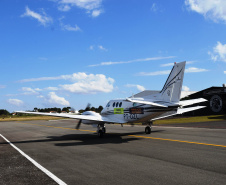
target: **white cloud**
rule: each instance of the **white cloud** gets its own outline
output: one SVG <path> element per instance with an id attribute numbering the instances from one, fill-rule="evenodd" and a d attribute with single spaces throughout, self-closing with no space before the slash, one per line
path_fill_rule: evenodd
<path id="1" fill-rule="evenodd" d="M 208 52 L 208 54 L 212 57 L 210 58 L 214 61 L 221 61 L 226 62 L 226 44 L 223 45 L 221 42 L 217 42 L 217 45 L 213 48 L 213 52 Z"/>
<path id="2" fill-rule="evenodd" d="M 182 86 L 182 90 L 185 91 L 189 91 L 190 89 L 190 88 L 186 86 Z"/>
<path id="3" fill-rule="evenodd" d="M 156 12 L 158 8 L 157 7 L 156 3 L 153 3 L 151 9 L 152 12 Z"/>
<path id="4" fill-rule="evenodd" d="M 92 11 L 92 15 L 91 13 L 92 17 L 96 17 L 100 15 L 102 12 L 101 10 L 96 10 Z"/>
<path id="5" fill-rule="evenodd" d="M 112 61 L 107 62 L 103 62 L 99 64 L 88 65 L 90 66 L 88 67 L 103 66 L 109 65 L 124 64 L 133 63 L 137 62 L 152 61 L 165 59 L 176 58 L 173 56 L 170 56 L 166 57 L 154 57 L 150 58 L 138 59 L 127 61 L 111 62 Z"/>
<path id="6" fill-rule="evenodd" d="M 34 78 L 21 80 L 18 82 L 31 82 L 38 81 L 57 80 L 68 80 L 75 83 L 71 84 L 67 84 L 59 85 L 59 88 L 55 87 L 49 87 L 42 89 L 45 90 L 63 90 L 68 91 L 74 93 L 79 93 L 92 94 L 100 92 L 106 92 L 104 93 L 112 92 L 114 88 L 113 87 L 114 79 L 110 78 L 107 78 L 105 75 L 101 74 L 88 74 L 80 72 L 78 73 L 74 73 L 70 75 L 63 75 L 55 77 L 48 77 Z M 36 92 L 37 90 L 38 89 L 26 88 L 23 90 L 27 90 L 28 93 Z"/>
<path id="7" fill-rule="evenodd" d="M 74 72 L 73 76 L 69 76 L 68 79 L 70 79 L 73 81 L 77 81 L 76 83 L 70 84 L 60 85 L 61 89 L 72 93 L 93 94 L 100 92 L 109 93 L 107 92 L 112 92 L 114 88 L 113 87 L 114 79 L 110 78 L 106 78 L 106 76 L 102 74 L 93 75 L 93 74 L 88 75 L 84 73 L 80 73 L 76 74 Z"/>
<path id="8" fill-rule="evenodd" d="M 100 15 L 103 11 L 100 9 L 101 7 L 102 0 L 60 0 L 58 1 L 59 7 L 57 8 L 61 11 L 68 11 L 70 10 L 72 6 L 76 6 L 82 9 L 85 9 L 92 17 L 96 17 Z"/>
<path id="9" fill-rule="evenodd" d="M 169 63 L 165 64 L 162 64 L 159 66 L 163 67 L 174 66 L 175 63 Z M 186 61 L 186 64 L 190 64 L 194 63 L 194 61 Z"/>
<path id="10" fill-rule="evenodd" d="M 166 70 L 164 71 L 148 72 L 141 72 L 136 75 L 141 76 L 151 76 L 166 75 L 170 75 L 168 74 L 172 71 L 170 70 Z M 209 70 L 205 69 L 192 67 L 185 69 L 185 73 L 190 73 L 201 72 L 205 72 Z"/>
<path id="11" fill-rule="evenodd" d="M 191 67 L 186 69 L 185 68 L 185 73 L 191 73 L 202 72 L 206 72 L 210 70 L 199 68 Z"/>
<path id="12" fill-rule="evenodd" d="M 92 44 L 89 48 L 90 50 L 94 50 L 94 46 Z"/>
<path id="13" fill-rule="evenodd" d="M 38 92 L 43 91 L 41 89 L 37 88 L 33 89 L 29 87 L 22 87 L 22 89 L 21 90 L 25 92 L 21 95 L 39 95 L 40 93 Z"/>
<path id="14" fill-rule="evenodd" d="M 166 75 L 170 73 L 170 70 L 165 70 L 167 71 L 163 71 L 149 72 L 142 72 L 138 73 L 138 76 L 153 76 L 162 75 Z"/>
<path id="15" fill-rule="evenodd" d="M 226 74 L 226 71 L 224 71 L 224 74 Z"/>
<path id="16" fill-rule="evenodd" d="M 216 22 L 220 20 L 226 22 L 226 1 L 224 0 L 185 0 L 185 4 L 187 5 L 189 9 L 203 15 L 204 17 L 209 18 Z"/>
<path id="17" fill-rule="evenodd" d="M 8 99 L 7 102 L 12 105 L 17 106 L 21 106 L 25 103 L 21 100 L 17 99 Z"/>
<path id="18" fill-rule="evenodd" d="M 0 89 L 6 88 L 6 86 L 4 85 L 0 85 Z"/>
<path id="19" fill-rule="evenodd" d="M 25 13 L 22 15 L 20 16 L 23 17 L 31 17 L 35 19 L 41 23 L 41 24 L 45 26 L 50 23 L 52 22 L 52 18 L 47 15 L 44 11 L 43 9 L 42 14 L 37 13 L 29 9 L 29 8 L 27 5 Z"/>
<path id="20" fill-rule="evenodd" d="M 127 84 L 126 87 L 134 87 L 138 89 L 140 91 L 144 91 L 145 89 L 146 88 L 140 85 L 131 84 Z"/>
<path id="21" fill-rule="evenodd" d="M 70 6 L 66 4 L 67 5 L 59 5 L 58 9 L 61 11 L 64 11 L 65 12 L 70 10 L 72 8 Z"/>
<path id="22" fill-rule="evenodd" d="M 108 50 L 101 45 L 99 45 L 98 48 L 103 51 L 107 51 Z"/>
<path id="23" fill-rule="evenodd" d="M 57 96 L 55 92 L 49 92 L 49 93 L 46 97 L 42 96 L 40 96 L 38 97 L 44 99 L 45 103 L 48 103 L 46 104 L 54 106 L 57 105 L 66 106 L 70 106 L 70 104 L 67 100 L 66 101 L 64 97 L 61 97 Z"/>
<path id="24" fill-rule="evenodd" d="M 173 63 L 168 63 L 166 64 L 162 64 L 159 66 L 164 67 L 173 66 L 175 64 Z"/>
<path id="25" fill-rule="evenodd" d="M 61 25 L 62 30 L 73 31 L 81 31 L 81 30 L 76 24 L 74 27 L 70 25 L 66 25 L 62 24 Z"/>

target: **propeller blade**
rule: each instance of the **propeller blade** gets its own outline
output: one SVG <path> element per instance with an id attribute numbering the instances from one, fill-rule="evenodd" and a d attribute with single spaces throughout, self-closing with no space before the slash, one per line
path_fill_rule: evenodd
<path id="1" fill-rule="evenodd" d="M 91 110 L 90 109 L 91 105 L 92 104 L 88 103 L 85 109 L 85 111 Z"/>
<path id="2" fill-rule="evenodd" d="M 76 127 L 77 131 L 79 129 L 81 124 L 82 120 L 79 120 L 79 121 Z"/>

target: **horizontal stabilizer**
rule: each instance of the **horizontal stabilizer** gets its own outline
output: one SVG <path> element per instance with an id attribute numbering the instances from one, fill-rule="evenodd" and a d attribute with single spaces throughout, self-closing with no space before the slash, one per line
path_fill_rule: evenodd
<path id="1" fill-rule="evenodd" d="M 152 119 L 152 121 L 156 120 L 161 119 L 175 115 L 181 114 L 192 111 L 196 110 L 207 107 L 205 106 L 195 106 L 197 107 L 182 108 L 178 108 L 177 111 L 173 111 L 167 112 L 156 118 Z"/>
<path id="2" fill-rule="evenodd" d="M 161 107 L 163 107 L 167 108 L 169 106 L 167 106 L 160 104 L 148 101 L 140 100 L 132 99 L 128 98 L 125 100 L 135 103 L 137 103 L 149 105 Z"/>
<path id="3" fill-rule="evenodd" d="M 194 104 L 203 102 L 208 101 L 206 99 L 202 98 L 197 98 L 199 99 L 185 100 L 181 101 L 180 100 L 179 105 L 183 107 L 186 106 Z"/>

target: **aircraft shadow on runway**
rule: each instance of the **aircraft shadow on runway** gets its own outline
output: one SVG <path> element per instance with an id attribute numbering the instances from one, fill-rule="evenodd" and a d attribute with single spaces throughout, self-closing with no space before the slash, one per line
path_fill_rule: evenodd
<path id="1" fill-rule="evenodd" d="M 60 146 L 64 147 L 69 146 L 88 145 L 110 144 L 119 144 L 126 143 L 137 140 L 141 140 L 142 138 L 129 137 L 123 138 L 123 136 L 136 135 L 144 135 L 144 132 L 131 132 L 127 133 L 106 133 L 103 138 L 99 138 L 96 133 L 92 134 L 71 134 L 59 136 L 48 136 L 47 139 L 33 140 L 20 141 L 12 142 L 10 142 L 14 144 L 31 143 L 35 143 L 50 142 L 54 142 L 55 146 Z M 158 132 L 162 132 L 165 130 L 154 130 L 156 131 L 152 131 L 152 133 Z M 6 142 L 2 142 L 1 144 L 9 144 Z M 152 136 L 150 135 L 149 135 L 147 136 Z"/>

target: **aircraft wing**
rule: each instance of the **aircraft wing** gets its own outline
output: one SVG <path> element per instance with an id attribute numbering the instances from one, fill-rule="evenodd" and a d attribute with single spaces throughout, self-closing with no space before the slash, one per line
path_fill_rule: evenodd
<path id="1" fill-rule="evenodd" d="M 195 107 L 183 108 L 179 108 L 175 111 L 171 111 L 167 112 L 156 118 L 150 120 L 152 120 L 152 121 L 165 118 L 171 116 L 186 113 L 184 112 L 188 112 L 196 110 L 207 107 L 205 106 L 197 106 Z"/>
<path id="2" fill-rule="evenodd" d="M 19 111 L 16 111 L 16 113 L 30 114 L 41 115 L 57 117 L 70 118 L 72 119 L 85 120 L 97 122 L 114 123 L 125 123 L 124 121 L 116 119 L 112 119 L 112 118 L 110 119 L 106 117 L 99 115 L 76 115 L 70 114 L 56 113 L 52 113 L 36 112 Z"/>
<path id="3" fill-rule="evenodd" d="M 183 107 L 186 106 L 194 104 L 203 102 L 208 101 L 206 99 L 202 98 L 197 98 L 199 99 L 185 100 L 181 101 L 180 100 L 179 105 Z"/>
<path id="4" fill-rule="evenodd" d="M 140 100 L 135 100 L 128 98 L 125 100 L 135 103 L 145 104 L 154 106 L 163 107 L 167 108 L 169 106 L 167 106 L 160 104 L 148 101 Z"/>

